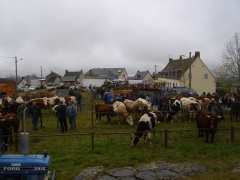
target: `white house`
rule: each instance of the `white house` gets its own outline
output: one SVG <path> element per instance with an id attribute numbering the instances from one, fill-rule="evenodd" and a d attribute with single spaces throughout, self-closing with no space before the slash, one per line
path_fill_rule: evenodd
<path id="1" fill-rule="evenodd" d="M 129 77 L 128 80 L 129 84 L 153 84 L 154 82 L 153 78 L 150 72 L 148 71 L 137 71 L 135 75 L 133 77 Z"/>
<path id="2" fill-rule="evenodd" d="M 62 83 L 63 82 L 65 86 L 73 86 L 82 84 L 83 76 L 84 76 L 83 73 L 82 69 L 81 71 L 71 71 L 65 70 L 65 73 L 62 79 Z"/>
<path id="3" fill-rule="evenodd" d="M 93 86 L 95 87 L 99 87 L 103 85 L 105 81 L 109 80 L 110 81 L 127 81 L 128 75 L 127 77 L 127 72 L 125 68 L 95 68 L 91 69 L 86 73 L 82 82 L 82 85 L 85 87 Z"/>

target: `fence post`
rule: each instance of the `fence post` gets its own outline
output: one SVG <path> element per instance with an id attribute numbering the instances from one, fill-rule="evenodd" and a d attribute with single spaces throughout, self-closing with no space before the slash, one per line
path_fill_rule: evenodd
<path id="1" fill-rule="evenodd" d="M 93 130 L 94 126 L 94 109 L 95 101 L 94 96 L 92 93 L 91 99 L 92 103 L 91 104 L 91 127 Z"/>
<path id="2" fill-rule="evenodd" d="M 231 127 L 230 132 L 230 139 L 231 143 L 233 143 L 235 138 L 235 131 L 234 127 Z"/>
<path id="3" fill-rule="evenodd" d="M 93 131 L 91 134 L 91 150 L 94 151 L 94 139 L 95 133 Z"/>
<path id="4" fill-rule="evenodd" d="M 164 130 L 164 147 L 167 148 L 168 146 L 168 130 Z"/>
<path id="5" fill-rule="evenodd" d="M 156 137 L 155 130 L 152 131 L 154 146 L 156 143 Z"/>

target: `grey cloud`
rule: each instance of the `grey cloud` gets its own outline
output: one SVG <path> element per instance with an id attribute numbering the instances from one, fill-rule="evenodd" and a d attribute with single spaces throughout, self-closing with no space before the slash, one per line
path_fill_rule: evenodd
<path id="1" fill-rule="evenodd" d="M 225 0 L 200 1 L 184 0 L 181 1 L 177 0 L 161 1 L 155 0 L 100 0 L 82 0 L 78 1 L 72 0 L 68 1 L 64 0 L 46 0 L 36 1 L 28 0 L 16 1 L 2 0 L 0 4 L 0 55 L 7 56 L 15 56 L 24 57 L 24 61 L 20 65 L 20 74 L 40 72 L 39 68 L 42 64 L 46 73 L 51 70 L 62 71 L 67 68 L 74 70 L 82 69 L 86 70 L 93 67 L 126 67 L 132 73 L 138 69 L 144 70 L 145 69 L 153 70 L 156 63 L 159 71 L 164 66 L 170 56 L 174 58 L 182 54 L 188 55 L 189 51 L 199 50 L 206 63 L 211 66 L 221 62 L 222 53 L 225 42 L 229 40 L 234 32 L 239 31 L 240 23 L 238 19 L 239 13 L 238 9 L 240 2 L 236 0 L 225 1 Z M 8 63 L 0 59 L 0 76 L 10 72 L 15 69 Z"/>

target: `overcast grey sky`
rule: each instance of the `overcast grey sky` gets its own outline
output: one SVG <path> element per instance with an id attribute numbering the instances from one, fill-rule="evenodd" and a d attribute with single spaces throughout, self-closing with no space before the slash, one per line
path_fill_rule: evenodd
<path id="1" fill-rule="evenodd" d="M 190 51 L 198 50 L 206 64 L 212 67 L 221 62 L 224 45 L 235 33 L 240 31 L 240 0 L 203 0 L 199 1 L 195 0 L 37 0 L 0 0 L 0 56 L 14 56 L 23 57 L 24 61 L 19 62 L 19 73 L 23 75 L 33 73 L 40 74 L 40 66 L 43 66 L 45 74 L 52 70 L 63 73 L 64 69 L 75 70 L 83 69 L 85 71 L 90 68 L 97 67 L 126 67 L 130 74 L 134 73 L 137 69 L 154 71 L 154 64 L 158 64 L 158 70 L 162 69 L 167 62 L 169 57 L 175 58 L 183 54 L 188 55 Z M 8 74 L 14 74 L 14 65 L 11 59 L 0 58 L 0 76 Z"/>

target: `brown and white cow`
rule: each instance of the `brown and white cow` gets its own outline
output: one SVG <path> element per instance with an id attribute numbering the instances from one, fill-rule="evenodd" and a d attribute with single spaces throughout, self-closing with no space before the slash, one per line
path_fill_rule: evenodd
<path id="1" fill-rule="evenodd" d="M 133 119 L 129 112 L 128 112 L 126 107 L 124 103 L 119 101 L 115 101 L 113 104 L 113 110 L 116 114 L 120 116 L 120 120 L 121 119 L 125 121 L 130 125 L 133 125 L 134 124 Z"/>

